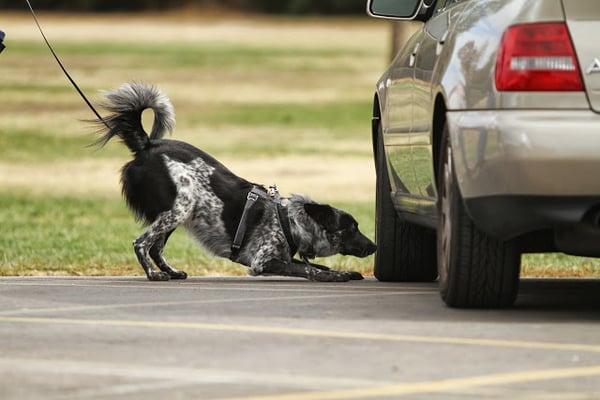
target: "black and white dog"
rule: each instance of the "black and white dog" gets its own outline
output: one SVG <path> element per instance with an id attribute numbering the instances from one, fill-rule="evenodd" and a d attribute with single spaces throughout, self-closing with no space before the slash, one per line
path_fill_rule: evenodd
<path id="1" fill-rule="evenodd" d="M 102 146 L 117 135 L 135 156 L 122 170 L 122 191 L 128 205 L 138 218 L 148 224 L 147 231 L 134 242 L 135 253 L 149 280 L 187 279 L 187 274 L 170 266 L 161 254 L 171 233 L 179 226 L 184 226 L 204 247 L 217 256 L 228 258 L 249 267 L 251 275 L 277 275 L 301 277 L 317 281 L 344 281 L 363 278 L 359 273 L 333 271 L 326 267 L 308 263 L 308 259 L 339 254 L 365 257 L 375 252 L 377 246 L 359 231 L 357 222 L 351 215 L 328 205 L 319 204 L 299 194 L 279 201 L 278 196 L 271 197 L 263 187 L 238 177 L 210 155 L 184 142 L 162 139 L 166 132 L 172 131 L 175 125 L 174 109 L 170 101 L 155 87 L 139 83 L 127 83 L 115 91 L 107 93 L 104 108 L 110 113 L 105 120 L 107 126 L 98 143 Z M 153 128 L 150 136 L 144 131 L 141 120 L 142 112 L 150 107 L 155 115 Z M 304 261 L 298 261 L 293 258 L 297 252 Z M 155 269 L 150 260 L 154 261 L 160 272 Z"/>

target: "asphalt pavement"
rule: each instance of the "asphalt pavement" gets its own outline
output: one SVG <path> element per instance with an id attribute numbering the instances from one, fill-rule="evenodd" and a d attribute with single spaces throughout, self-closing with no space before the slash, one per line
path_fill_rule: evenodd
<path id="1" fill-rule="evenodd" d="M 453 310 L 442 305 L 435 284 L 379 283 L 374 280 L 336 284 L 272 278 L 192 278 L 184 282 L 148 282 L 142 278 L 6 278 L 0 279 L 0 399 L 357 399 L 398 398 L 421 399 L 600 399 L 600 281 L 578 280 L 524 280 L 516 308 L 499 311 Z"/>

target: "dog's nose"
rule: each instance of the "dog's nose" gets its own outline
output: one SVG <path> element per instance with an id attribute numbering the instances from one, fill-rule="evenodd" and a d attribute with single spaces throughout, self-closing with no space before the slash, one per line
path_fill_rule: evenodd
<path id="1" fill-rule="evenodd" d="M 367 249 L 368 255 L 374 254 L 377 249 L 377 245 L 376 244 L 371 242 L 368 246 Z"/>

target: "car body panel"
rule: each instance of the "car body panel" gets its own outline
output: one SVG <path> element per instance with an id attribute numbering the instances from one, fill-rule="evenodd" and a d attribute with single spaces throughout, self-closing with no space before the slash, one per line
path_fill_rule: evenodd
<path id="1" fill-rule="evenodd" d="M 527 108 L 590 108 L 585 93 L 563 93 L 498 92 L 495 87 L 494 77 L 498 49 L 504 31 L 513 24 L 533 22 L 564 21 L 564 14 L 560 0 L 470 0 L 467 7 L 463 8 L 461 17 L 450 34 L 444 49 L 438 61 L 438 73 L 433 78 L 432 85 L 445 95 L 447 110 Z"/>
<path id="2" fill-rule="evenodd" d="M 588 110 L 564 110 L 559 113 L 552 110 L 490 110 L 486 111 L 454 111 L 447 114 L 456 171 L 462 196 L 466 199 L 478 197 L 505 195 L 587 196 L 600 195 L 600 180 L 597 175 L 600 164 L 600 115 Z"/>
<path id="3" fill-rule="evenodd" d="M 443 9 L 438 10 L 427 23 L 419 34 L 420 49 L 416 57 L 414 72 L 413 99 L 413 123 L 410 136 L 413 166 L 419 196 L 435 201 L 436 193 L 434 179 L 434 171 L 432 159 L 432 135 L 434 87 L 432 85 L 435 69 L 438 64 L 438 58 L 442 53 L 447 39 L 454 26 L 459 19 L 462 11 L 467 2 L 459 2 Z"/>
<path id="4" fill-rule="evenodd" d="M 572 37 L 582 71 L 587 94 L 591 105 L 594 111 L 600 112 L 600 48 L 598 38 L 598 34 L 600 31 L 600 1 L 563 0 L 567 23 Z"/>
<path id="5" fill-rule="evenodd" d="M 389 166 L 389 174 L 393 193 L 418 194 L 418 189 L 412 166 L 412 157 L 410 143 L 410 136 L 413 114 L 413 58 L 412 51 L 409 52 L 400 52 L 379 85 L 385 92 L 385 96 L 379 98 L 382 105 L 382 128 L 384 140 L 384 146 Z M 417 37 L 413 37 L 404 47 L 415 49 L 418 42 Z M 402 179 L 399 178 L 398 171 L 402 171 Z"/>

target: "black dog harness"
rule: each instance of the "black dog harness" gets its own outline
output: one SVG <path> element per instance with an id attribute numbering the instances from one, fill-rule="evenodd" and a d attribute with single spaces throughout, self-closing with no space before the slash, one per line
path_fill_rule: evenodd
<path id="1" fill-rule="evenodd" d="M 250 211 L 257 202 L 261 199 L 266 201 L 275 203 L 277 210 L 278 220 L 286 239 L 292 257 L 298 251 L 292 235 L 287 207 L 283 205 L 276 187 L 271 187 L 272 193 L 267 193 L 264 189 L 255 186 L 248 192 L 247 199 L 236 233 L 232 246 L 232 252 L 231 259 L 234 260 L 238 258 L 247 230 L 247 220 Z"/>

